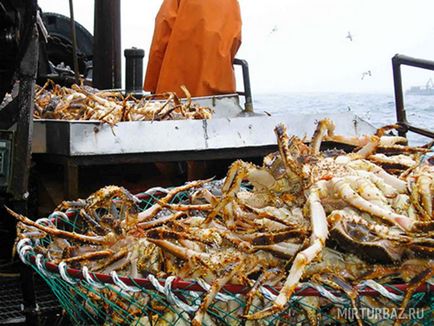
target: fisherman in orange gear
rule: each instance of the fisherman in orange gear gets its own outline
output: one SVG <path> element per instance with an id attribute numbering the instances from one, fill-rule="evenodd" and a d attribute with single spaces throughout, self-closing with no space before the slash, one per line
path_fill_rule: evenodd
<path id="1" fill-rule="evenodd" d="M 176 92 L 178 96 L 185 96 L 179 86 L 185 85 L 193 97 L 234 93 L 236 89 L 235 77 L 232 62 L 241 43 L 241 18 L 238 0 L 164 0 L 156 18 L 155 27 L 144 84 L 144 90 L 153 93 Z"/>

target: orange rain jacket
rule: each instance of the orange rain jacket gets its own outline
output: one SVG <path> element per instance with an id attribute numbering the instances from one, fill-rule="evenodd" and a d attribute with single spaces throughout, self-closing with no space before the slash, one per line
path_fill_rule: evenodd
<path id="1" fill-rule="evenodd" d="M 203 96 L 232 93 L 236 90 L 235 77 L 232 62 L 241 43 L 241 18 L 239 5 L 237 0 L 164 0 L 156 18 L 154 34 L 150 51 L 144 86 L 144 90 L 154 93 L 173 91 L 179 95 L 183 96 L 180 86 L 185 85 L 192 96 Z"/>

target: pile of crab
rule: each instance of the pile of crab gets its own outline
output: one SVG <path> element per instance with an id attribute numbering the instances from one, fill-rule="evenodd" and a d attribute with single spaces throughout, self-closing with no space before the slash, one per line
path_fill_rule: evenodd
<path id="1" fill-rule="evenodd" d="M 111 186 L 100 189 L 85 200 L 62 203 L 57 210 L 61 212 L 78 211 L 80 228 L 73 231 L 34 222 L 23 216 L 10 211 L 18 220 L 19 238 L 52 238 L 49 245 L 35 247 L 35 251 L 54 264 L 66 263 L 71 268 L 86 268 L 93 272 L 108 274 L 114 272 L 137 280 L 153 275 L 160 279 L 173 277 L 210 284 L 197 310 L 187 314 L 190 322 L 196 325 L 212 320 L 207 310 L 227 284 L 240 284 L 250 289 L 243 298 L 244 306 L 232 313 L 250 324 L 260 324 L 285 311 L 300 284 L 326 285 L 330 289 L 339 290 L 346 294 L 355 308 L 364 300 L 371 306 L 405 309 L 414 292 L 434 276 L 434 223 L 433 219 L 434 169 L 432 158 L 428 159 L 431 145 L 420 147 L 407 147 L 405 138 L 385 134 L 398 126 L 389 126 L 379 129 L 375 135 L 352 137 L 335 135 L 333 121 L 325 119 L 320 121 L 309 145 L 296 137 L 288 137 L 285 126 L 279 124 L 275 129 L 279 151 L 265 156 L 262 167 L 239 160 L 232 164 L 225 179 L 221 181 L 204 180 L 191 182 L 175 188 L 158 190 L 162 193 L 151 206 L 143 209 L 138 198 L 121 187 Z M 381 292 L 384 284 L 396 282 L 410 285 L 398 306 L 382 298 L 358 298 L 358 284 L 369 284 Z M 322 319 L 314 310 L 328 300 L 325 296 L 306 297 L 310 304 L 305 309 L 307 320 L 316 325 Z M 323 142 L 351 145 L 354 149 L 349 153 L 337 149 L 320 151 Z M 263 287 L 277 289 L 272 297 L 264 295 Z M 181 193 L 188 196 L 174 204 L 173 199 Z M 141 311 L 132 312 L 140 319 Z M 357 323 L 363 323 L 356 313 Z"/>
<path id="2" fill-rule="evenodd" d="M 208 119 L 212 117 L 212 109 L 192 103 L 191 96 L 185 87 L 181 87 L 185 93 L 186 97 L 186 101 L 182 102 L 175 93 L 170 92 L 156 95 L 142 97 L 140 100 L 131 95 L 124 97 L 121 92 L 109 91 L 100 91 L 92 87 L 81 85 L 72 85 L 72 88 L 62 87 L 49 80 L 43 87 L 36 86 L 34 119 L 80 120 L 98 120 L 109 124 L 113 126 L 119 122 L 124 121 L 173 120 L 198 119 Z"/>

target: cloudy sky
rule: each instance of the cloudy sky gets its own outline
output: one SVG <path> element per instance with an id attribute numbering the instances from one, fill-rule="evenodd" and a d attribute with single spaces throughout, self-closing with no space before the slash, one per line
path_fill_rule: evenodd
<path id="1" fill-rule="evenodd" d="M 434 23 L 432 19 L 434 8 L 434 0 L 243 0 L 239 0 L 243 19 L 243 43 L 237 56 L 249 61 L 252 87 L 255 93 L 284 92 L 385 92 L 393 93 L 391 59 L 394 54 L 400 53 L 419 58 L 434 60 Z M 161 0 L 122 0 L 122 48 L 137 47 L 145 49 L 147 55 L 152 37 L 155 16 L 161 4 Z M 93 31 L 93 1 L 85 0 L 74 0 L 76 20 L 85 26 L 88 30 Z M 414 85 L 424 84 L 434 73 L 414 68 L 403 67 L 404 88 Z M 38 0 L 43 10 L 69 15 L 68 0 Z M 350 31 L 353 41 L 346 38 Z M 145 55 L 145 67 L 147 59 Z"/>

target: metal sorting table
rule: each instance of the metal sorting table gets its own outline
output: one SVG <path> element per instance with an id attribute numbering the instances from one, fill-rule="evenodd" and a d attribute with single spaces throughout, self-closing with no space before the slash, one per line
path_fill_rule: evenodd
<path id="1" fill-rule="evenodd" d="M 33 153 L 50 162 L 55 162 L 64 166 L 65 189 L 67 196 L 77 193 L 78 170 L 80 166 L 174 161 L 228 159 L 263 156 L 277 149 L 274 128 L 279 123 L 286 123 L 289 135 L 296 135 L 300 137 L 311 137 L 316 127 L 316 122 L 325 117 L 331 118 L 336 125 L 336 133 L 348 135 L 361 135 L 374 132 L 374 127 L 350 112 L 323 115 L 313 114 L 307 115 L 288 113 L 271 116 L 254 114 L 249 116 L 240 109 L 237 111 L 217 112 L 211 120 L 144 121 L 122 122 L 113 127 L 96 121 L 76 121 L 36 120 L 34 126 Z M 231 98 L 218 99 L 231 102 Z"/>

